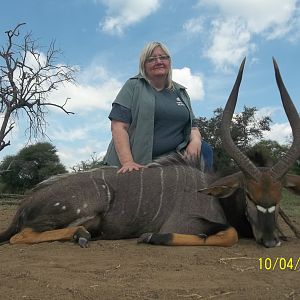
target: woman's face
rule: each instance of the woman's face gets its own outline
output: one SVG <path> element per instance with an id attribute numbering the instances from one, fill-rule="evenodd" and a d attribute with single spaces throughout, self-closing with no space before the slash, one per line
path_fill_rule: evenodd
<path id="1" fill-rule="evenodd" d="M 167 78 L 167 75 L 169 71 L 170 65 L 170 61 L 169 57 L 160 47 L 156 47 L 153 51 L 150 57 L 146 60 L 145 64 L 145 68 L 146 74 L 149 80 L 153 80 L 158 78 L 161 77 Z"/>

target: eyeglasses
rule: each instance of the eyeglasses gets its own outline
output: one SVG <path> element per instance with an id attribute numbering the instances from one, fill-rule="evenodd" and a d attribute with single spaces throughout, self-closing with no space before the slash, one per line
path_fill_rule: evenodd
<path id="1" fill-rule="evenodd" d="M 170 56 L 166 55 L 160 55 L 162 56 L 151 57 L 151 56 L 146 59 L 146 62 L 149 63 L 153 63 L 159 60 L 162 61 L 166 61 L 170 59 Z"/>

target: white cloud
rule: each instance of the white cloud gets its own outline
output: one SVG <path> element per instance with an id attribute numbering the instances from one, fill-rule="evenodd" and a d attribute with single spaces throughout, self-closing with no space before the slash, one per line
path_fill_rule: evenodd
<path id="1" fill-rule="evenodd" d="M 288 122 L 284 122 L 286 123 L 271 123 L 270 126 L 270 131 L 266 131 L 262 134 L 264 139 L 268 139 L 276 141 L 280 144 L 287 144 L 290 140 L 290 139 L 292 132 L 290 125 Z M 278 115 L 278 113 L 282 113 L 282 107 L 276 106 L 278 107 L 264 107 L 259 109 L 255 114 L 256 121 L 257 120 L 259 120 L 267 116 L 271 118 L 272 120 L 272 116 Z"/>
<path id="2" fill-rule="evenodd" d="M 290 139 L 292 132 L 291 128 L 289 123 L 276 123 L 271 126 L 271 130 L 264 133 L 264 138 L 267 139 L 274 140 L 281 144 L 287 144 L 287 143 Z"/>
<path id="3" fill-rule="evenodd" d="M 94 109 L 108 110 L 111 108 L 111 104 L 123 84 L 120 82 L 107 72 L 105 68 L 96 62 L 93 62 L 90 66 L 82 70 L 80 70 L 78 66 L 72 66 L 72 69 L 79 71 L 78 74 L 78 84 L 74 84 L 69 82 L 58 84 L 56 90 L 53 89 L 48 95 L 49 102 L 59 105 L 63 105 L 68 97 L 69 99 L 67 104 L 65 107 L 66 110 L 75 112 L 90 111 Z M 29 51 L 26 56 L 26 65 L 36 71 L 39 67 L 38 61 L 44 67 L 46 60 L 46 55 L 41 52 L 37 53 L 38 58 L 35 58 Z M 43 89 L 47 90 L 51 83 L 46 81 L 43 85 Z M 18 74 L 17 78 L 21 78 L 22 77 Z M 48 76 L 50 71 L 44 75 Z M 62 68 L 62 66 L 58 65 L 56 66 Z M 19 79 L 19 84 L 21 83 Z"/>
<path id="4" fill-rule="evenodd" d="M 82 161 L 86 161 L 91 159 L 91 156 L 95 154 L 96 158 L 102 159 L 104 156 L 110 139 L 102 139 L 100 138 L 96 140 L 87 140 L 81 147 L 79 143 L 77 147 L 72 147 L 65 143 L 63 143 L 57 146 L 58 152 L 60 159 L 66 167 L 70 169 Z"/>
<path id="5" fill-rule="evenodd" d="M 75 128 L 67 128 L 60 126 L 52 129 L 50 135 L 51 133 L 51 138 L 56 140 L 57 141 L 64 141 L 68 142 L 72 141 L 85 140 L 88 135 L 90 129 L 86 126 L 82 126 Z"/>
<path id="6" fill-rule="evenodd" d="M 94 147 L 89 146 L 85 146 L 83 147 L 59 147 L 57 154 L 59 155 L 60 159 L 66 167 L 71 169 L 74 166 L 82 161 L 84 161 L 88 160 L 93 153 L 95 149 Z"/>
<path id="7" fill-rule="evenodd" d="M 154 12 L 158 9 L 160 5 L 159 0 L 149 0 L 145 1 L 135 0 L 129 0 L 125 1 L 121 0 L 107 0 L 102 2 L 108 7 L 107 11 L 107 15 L 104 21 L 99 24 L 100 28 L 105 32 L 113 34 L 122 34 L 125 28 L 138 22 L 145 18 Z"/>
<path id="8" fill-rule="evenodd" d="M 110 122 L 107 116 L 101 118 L 98 114 L 93 120 L 93 116 L 88 119 L 82 119 L 80 123 L 76 126 L 70 127 L 59 126 L 59 127 L 52 128 L 49 134 L 57 146 L 59 156 L 64 165 L 69 168 L 81 162 L 90 159 L 92 154 L 96 153 L 97 157 L 103 157 L 106 152 L 111 137 L 110 126 Z"/>
<path id="9" fill-rule="evenodd" d="M 261 119 L 263 117 L 272 117 L 272 115 L 274 115 L 279 112 L 282 112 L 282 108 L 278 106 L 279 107 L 265 107 L 261 108 L 255 113 L 255 117 L 258 119 Z"/>
<path id="10" fill-rule="evenodd" d="M 103 134 L 110 133 L 110 121 L 108 118 L 108 114 L 104 114 L 98 113 L 100 114 L 90 114 L 82 117 L 77 115 L 70 117 L 74 120 L 69 119 L 71 124 L 67 127 L 66 126 L 67 121 L 58 122 L 54 120 L 51 123 L 51 128 L 49 125 L 49 136 L 51 136 L 51 139 L 54 139 L 58 141 L 65 141 L 72 142 L 81 140 L 85 140 L 89 137 L 93 136 L 93 133 L 97 135 L 100 131 Z"/>
<path id="11" fill-rule="evenodd" d="M 239 64 L 242 59 L 247 55 L 248 51 L 255 49 L 255 45 L 251 42 L 251 34 L 247 28 L 246 24 L 239 19 L 229 19 L 231 20 L 223 21 L 217 20 L 212 23 L 212 30 L 210 34 L 211 44 L 209 48 L 204 53 L 205 56 L 211 59 L 217 68 L 220 69 L 226 70 L 228 66 L 235 65 Z"/>
<path id="12" fill-rule="evenodd" d="M 189 20 L 185 23 L 184 22 L 183 29 L 186 31 L 191 34 L 201 33 L 204 29 L 204 21 L 202 17 L 198 17 L 200 18 L 193 18 Z"/>
<path id="13" fill-rule="evenodd" d="M 218 7 L 221 13 L 227 17 L 240 17 L 246 22 L 248 27 L 251 32 L 256 33 L 260 33 L 266 30 L 275 31 L 279 26 L 281 29 L 285 27 L 289 27 L 289 23 L 293 17 L 296 9 L 296 0 L 263 0 L 265 1 L 257 0 L 245 0 L 241 1 L 237 0 L 203 0 L 208 5 L 214 5 Z"/>
<path id="14" fill-rule="evenodd" d="M 121 85 L 117 80 L 113 79 L 109 79 L 95 87 L 94 86 L 84 85 L 79 84 L 77 85 L 68 84 L 61 88 L 57 91 L 52 94 L 52 98 L 55 99 L 55 103 L 62 104 L 65 102 L 66 98 L 70 98 L 67 104 L 66 109 L 74 112 L 79 113 L 83 111 L 90 111 L 94 109 L 99 109 L 108 110 L 111 108 L 111 104 L 121 86 Z"/>
<path id="15" fill-rule="evenodd" d="M 196 75 L 192 74 L 190 68 L 185 67 L 181 69 L 173 69 L 172 74 L 173 80 L 181 84 L 186 87 L 191 100 L 202 100 L 204 97 L 204 88 L 202 78 L 198 75 Z"/>
<path id="16" fill-rule="evenodd" d="M 62 105 L 68 97 L 69 98 L 66 109 L 77 113 L 91 111 L 94 109 L 107 110 L 111 109 L 111 105 L 122 85 L 122 83 L 117 80 L 102 67 L 102 66 L 93 65 L 80 72 L 78 78 L 78 84 L 76 85 L 69 83 L 59 87 L 58 89 L 51 94 L 51 99 L 55 99 L 55 103 Z"/>
<path id="17" fill-rule="evenodd" d="M 289 35 L 298 36 L 299 28 L 295 28 L 299 22 L 299 16 L 297 12 L 297 0 L 288 0 L 284 1 L 278 0 L 246 0 L 242 1 L 238 0 L 198 0 L 199 6 L 213 7 L 218 9 L 218 14 L 211 23 L 212 29 L 209 35 L 209 44 L 205 52 L 205 56 L 209 57 L 217 68 L 226 69 L 228 66 L 237 65 L 243 56 L 256 50 L 256 46 L 253 42 L 254 35 L 269 39 L 273 39 L 285 37 L 289 39 Z"/>

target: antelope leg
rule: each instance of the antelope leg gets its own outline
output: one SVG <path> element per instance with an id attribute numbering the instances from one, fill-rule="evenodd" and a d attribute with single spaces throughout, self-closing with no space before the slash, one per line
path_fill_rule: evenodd
<path id="1" fill-rule="evenodd" d="M 181 246 L 221 246 L 228 247 L 234 245 L 238 240 L 238 236 L 236 231 L 233 227 L 229 227 L 227 230 L 221 231 L 216 234 L 205 237 L 198 235 L 181 234 L 173 233 L 164 234 L 156 233 L 145 233 L 138 239 L 138 243 L 148 243 L 158 245 Z"/>
<path id="2" fill-rule="evenodd" d="M 48 231 L 41 232 L 37 232 L 30 228 L 25 228 L 17 234 L 11 237 L 10 244 L 32 244 L 44 242 L 55 241 L 62 241 L 71 240 L 75 239 L 80 244 L 79 240 L 84 234 L 87 239 L 89 235 L 86 229 L 82 226 L 77 226 L 75 227 L 71 227 L 60 229 Z"/>

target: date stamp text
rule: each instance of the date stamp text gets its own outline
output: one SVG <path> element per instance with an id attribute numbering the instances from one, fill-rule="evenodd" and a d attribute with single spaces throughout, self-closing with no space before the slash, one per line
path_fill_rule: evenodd
<path id="1" fill-rule="evenodd" d="M 279 257 L 273 257 L 275 258 L 267 257 L 261 257 L 258 259 L 259 263 L 259 270 L 265 270 L 269 271 L 280 270 L 287 270 L 296 271 L 300 270 L 300 257 L 296 258 L 290 257 L 291 258 Z"/>

